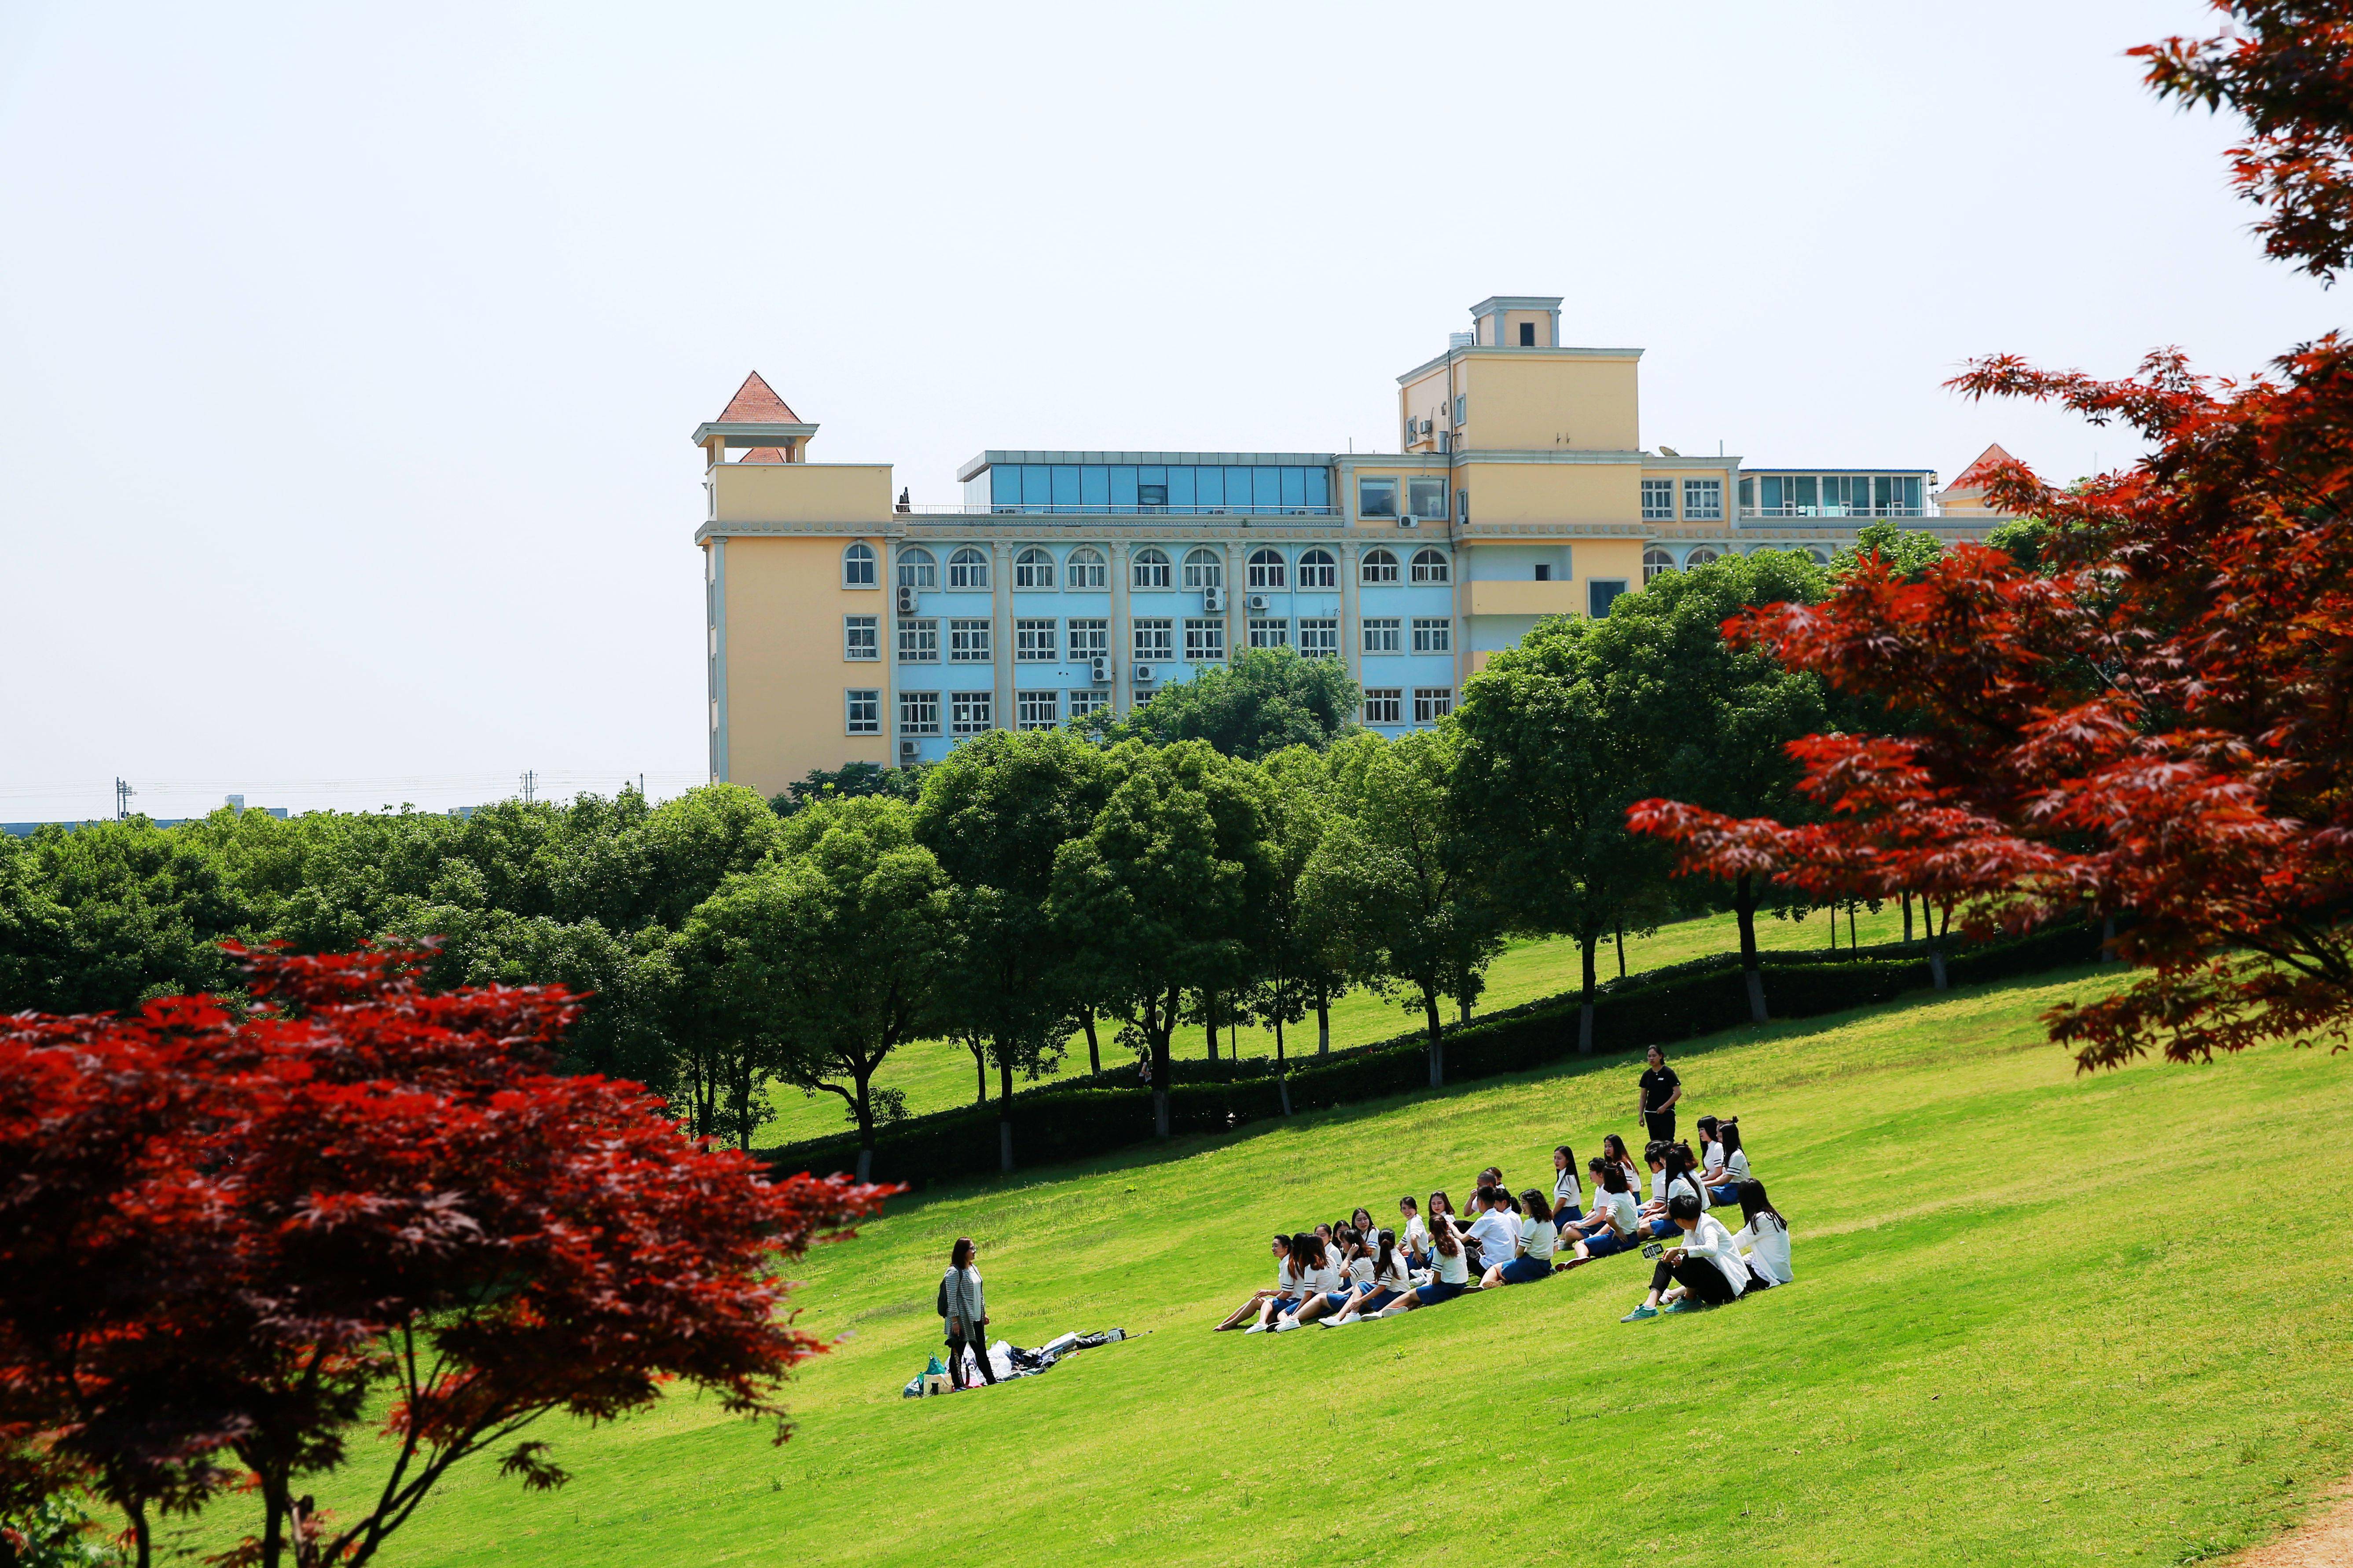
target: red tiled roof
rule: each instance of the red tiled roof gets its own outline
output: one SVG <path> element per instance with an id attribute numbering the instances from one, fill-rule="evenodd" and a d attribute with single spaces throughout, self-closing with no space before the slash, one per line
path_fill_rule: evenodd
<path id="1" fill-rule="evenodd" d="M 1952 489 L 1980 489 L 1987 483 L 1995 467 L 2017 460 L 1998 444 L 1991 444 L 1947 487 Z"/>
<path id="2" fill-rule="evenodd" d="M 764 447 L 749 449 L 737 460 L 741 463 L 751 464 L 783 464 L 788 460 L 780 447 Z"/>
<path id="3" fill-rule="evenodd" d="M 749 375 L 719 416 L 718 423 L 775 422 L 797 424 L 802 422 L 755 371 Z"/>

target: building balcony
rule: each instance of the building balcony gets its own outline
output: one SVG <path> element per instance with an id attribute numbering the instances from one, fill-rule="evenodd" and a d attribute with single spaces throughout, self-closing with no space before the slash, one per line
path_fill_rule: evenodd
<path id="1" fill-rule="evenodd" d="M 1740 507 L 1738 514 L 1741 520 L 1778 520 L 1798 518 L 1866 521 L 1873 520 L 1932 518 L 1939 514 L 1934 510 L 1927 508 L 1878 507 L 1868 508 L 1831 505 L 1788 505 L 1772 509 L 1752 506 Z"/>

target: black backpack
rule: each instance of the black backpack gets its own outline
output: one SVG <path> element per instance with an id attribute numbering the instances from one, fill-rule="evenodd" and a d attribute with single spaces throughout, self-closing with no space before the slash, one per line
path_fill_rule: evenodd
<path id="1" fill-rule="evenodd" d="M 935 1311 L 937 1315 L 944 1319 L 950 1315 L 945 1288 L 947 1277 L 944 1274 L 938 1289 Z"/>

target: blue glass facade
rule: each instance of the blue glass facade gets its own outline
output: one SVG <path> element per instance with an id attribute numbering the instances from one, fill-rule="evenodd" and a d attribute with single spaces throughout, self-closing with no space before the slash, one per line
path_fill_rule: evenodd
<path id="1" fill-rule="evenodd" d="M 1092 515 L 1332 515 L 1330 468 L 1317 464 L 996 464 L 966 482 L 966 502 L 1006 513 Z"/>

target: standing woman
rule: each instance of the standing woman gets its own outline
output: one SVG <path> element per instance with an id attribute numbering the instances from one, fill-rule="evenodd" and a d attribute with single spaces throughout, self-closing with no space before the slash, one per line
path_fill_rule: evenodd
<path id="1" fill-rule="evenodd" d="M 975 1244 L 970 1237 L 958 1237 L 952 1249 L 951 1264 L 942 1282 L 942 1299 L 946 1310 L 947 1339 L 952 1385 L 959 1389 L 966 1386 L 963 1373 L 965 1347 L 971 1344 L 981 1377 L 991 1385 L 996 1383 L 983 1331 L 988 1323 Z"/>
<path id="2" fill-rule="evenodd" d="M 1675 1138 L 1675 1107 L 1682 1094 L 1679 1076 L 1666 1063 L 1662 1049 L 1653 1045 L 1647 1053 L 1648 1066 L 1639 1079 L 1640 1092 L 1639 1117 L 1647 1124 L 1649 1142 L 1673 1142 Z"/>
<path id="3" fill-rule="evenodd" d="M 1564 1144 L 1555 1149 L 1556 1182 L 1551 1205 L 1553 1221 L 1557 1225 L 1573 1222 L 1582 1217 L 1583 1202 L 1573 1149 Z"/>

